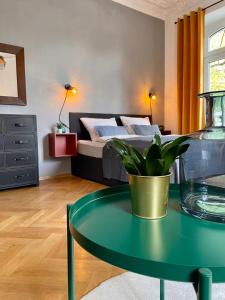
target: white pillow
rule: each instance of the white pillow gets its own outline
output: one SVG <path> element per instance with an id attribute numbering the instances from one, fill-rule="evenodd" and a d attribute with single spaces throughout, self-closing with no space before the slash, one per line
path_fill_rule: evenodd
<path id="1" fill-rule="evenodd" d="M 128 132 L 130 134 L 135 134 L 134 130 L 132 129 L 131 125 L 151 125 L 150 122 L 149 118 L 147 117 L 132 117 L 120 116 L 121 121 L 123 125 L 123 126 L 127 126 Z"/>
<path id="2" fill-rule="evenodd" d="M 89 133 L 90 136 L 92 141 L 96 141 L 99 137 L 96 130 L 95 129 L 96 126 L 101 126 L 105 125 L 110 126 L 118 126 L 116 122 L 115 118 L 102 119 L 98 118 L 80 118 L 81 121 Z"/>

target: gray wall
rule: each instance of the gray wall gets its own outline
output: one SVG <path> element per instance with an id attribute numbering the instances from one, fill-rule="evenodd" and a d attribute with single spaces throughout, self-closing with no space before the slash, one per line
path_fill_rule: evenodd
<path id="1" fill-rule="evenodd" d="M 38 122 L 40 176 L 46 176 L 70 172 L 70 159 L 49 159 L 48 152 L 47 134 L 51 131 L 51 127 L 57 122 L 58 113 L 64 97 L 63 85 L 69 81 L 78 88 L 78 96 L 68 98 L 63 115 L 63 120 L 68 123 L 68 112 L 73 111 L 115 113 L 149 113 L 149 104 L 147 96 L 150 87 L 154 88 L 159 96 L 153 107 L 154 121 L 163 124 L 164 108 L 164 22 L 158 19 L 143 14 L 108 0 L 9 0 L 1 2 L 0 34 L 1 42 L 25 47 L 27 98 L 29 104 L 25 107 L 0 105 L 0 113 L 36 114 Z"/>

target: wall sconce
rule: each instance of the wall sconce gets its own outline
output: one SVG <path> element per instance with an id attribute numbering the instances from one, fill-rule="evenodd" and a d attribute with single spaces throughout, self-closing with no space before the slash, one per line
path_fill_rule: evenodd
<path id="1" fill-rule="evenodd" d="M 67 100 L 68 92 L 72 92 L 75 96 L 78 92 L 77 89 L 74 87 L 70 85 L 72 84 L 65 84 L 64 89 L 65 87 L 66 93 L 64 100 L 64 101 L 60 110 L 59 117 L 59 124 L 69 129 L 69 126 L 65 124 L 65 123 L 61 121 L 61 116 L 66 100 Z"/>
<path id="2" fill-rule="evenodd" d="M 77 94 L 77 89 L 69 84 L 65 84 L 65 86 L 64 86 L 68 93 L 68 91 L 70 91 L 74 94 Z"/>
<path id="3" fill-rule="evenodd" d="M 155 93 L 150 91 L 149 94 L 150 106 L 150 110 L 151 120 L 153 120 L 152 111 L 152 99 L 153 101 L 157 99 L 157 98 Z"/>
<path id="4" fill-rule="evenodd" d="M 0 56 L 0 70 L 1 70 L 5 69 L 6 63 L 6 62 L 3 56 Z"/>

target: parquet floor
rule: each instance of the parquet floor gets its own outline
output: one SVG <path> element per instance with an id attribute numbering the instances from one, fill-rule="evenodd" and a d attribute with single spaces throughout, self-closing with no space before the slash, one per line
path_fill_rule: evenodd
<path id="1" fill-rule="evenodd" d="M 67 271 L 66 248 L 66 204 L 71 203 L 88 193 L 104 187 L 103 185 L 98 184 L 78 178 L 69 176 L 64 178 L 51 179 L 42 181 L 39 187 L 31 187 L 9 190 L 0 192 L 0 300 L 63 300 L 67 299 Z M 77 299 L 95 287 L 101 282 L 123 271 L 103 262 L 92 256 L 75 243 L 75 259 L 76 293 Z"/>

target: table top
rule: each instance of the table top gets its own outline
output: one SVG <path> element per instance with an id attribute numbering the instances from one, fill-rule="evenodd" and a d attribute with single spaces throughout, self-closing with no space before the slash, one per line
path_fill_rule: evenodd
<path id="1" fill-rule="evenodd" d="M 213 274 L 213 282 L 225 282 L 225 224 L 212 222 L 195 218 L 183 212 L 180 207 L 180 194 L 178 185 L 170 185 L 168 213 L 167 216 L 161 219 L 153 220 L 142 219 L 131 214 L 130 192 L 128 184 L 116 187 L 104 189 L 85 196 L 73 204 L 70 208 L 70 230 L 73 236 L 82 247 L 92 254 L 107 262 L 122 268 L 138 273 L 164 279 L 188 282 L 197 280 L 197 270 L 202 267 L 210 268 Z"/>

